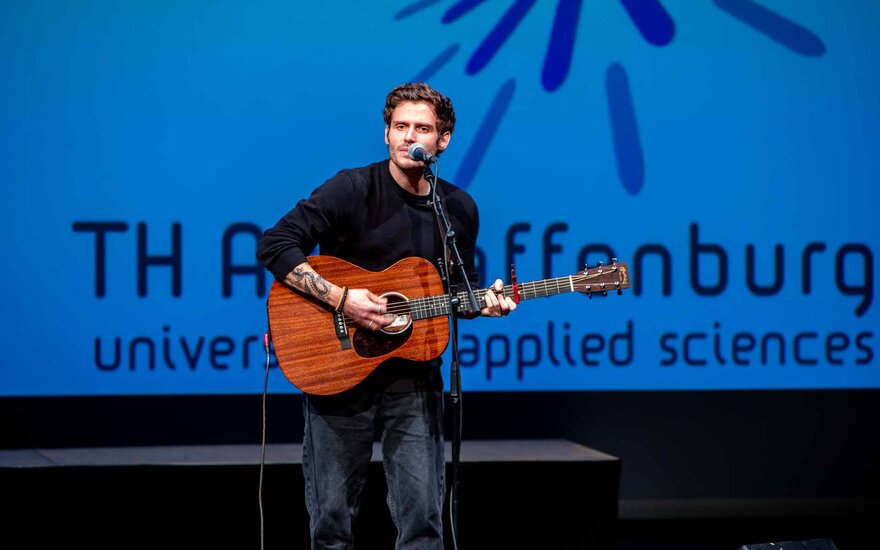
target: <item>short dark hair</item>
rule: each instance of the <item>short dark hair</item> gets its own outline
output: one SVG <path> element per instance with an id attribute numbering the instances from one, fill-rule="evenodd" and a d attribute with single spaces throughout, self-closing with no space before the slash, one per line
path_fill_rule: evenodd
<path id="1" fill-rule="evenodd" d="M 425 102 L 432 105 L 437 121 L 438 134 L 442 136 L 447 132 L 452 133 L 456 122 L 455 113 L 450 99 L 424 82 L 417 83 L 406 83 L 398 86 L 391 90 L 387 96 L 384 111 L 384 120 L 386 125 L 390 125 L 392 112 L 401 102 Z"/>

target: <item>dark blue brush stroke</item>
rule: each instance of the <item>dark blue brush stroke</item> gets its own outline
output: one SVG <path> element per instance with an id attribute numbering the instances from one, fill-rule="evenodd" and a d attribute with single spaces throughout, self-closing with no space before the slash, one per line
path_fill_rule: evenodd
<path id="1" fill-rule="evenodd" d="M 632 195 L 637 195 L 642 189 L 644 182 L 644 162 L 632 98 L 627 75 L 622 65 L 613 62 L 608 68 L 606 74 L 606 91 L 618 171 L 619 176 L 625 190 Z"/>
<path id="2" fill-rule="evenodd" d="M 448 24 L 455 21 L 485 1 L 486 0 L 461 0 L 461 1 L 450 7 L 443 16 L 442 21 L 443 24 Z"/>
<path id="3" fill-rule="evenodd" d="M 510 104 L 515 90 L 515 79 L 510 79 L 502 85 L 489 108 L 459 168 L 454 181 L 460 188 L 467 188 L 472 183 L 473 179 Z"/>
<path id="4" fill-rule="evenodd" d="M 448 63 L 457 51 L 460 45 L 456 44 L 453 44 L 441 53 L 435 58 L 414 77 L 410 82 L 427 82 L 432 77 L 444 66 Z"/>
<path id="5" fill-rule="evenodd" d="M 565 80 L 570 69 L 578 22 L 582 0 L 560 0 L 558 5 L 542 73 L 542 84 L 546 91 L 555 91 Z"/>
<path id="6" fill-rule="evenodd" d="M 643 37 L 650 43 L 657 46 L 665 46 L 673 40 L 675 32 L 675 25 L 668 13 L 658 0 L 620 0 Z"/>
<path id="7" fill-rule="evenodd" d="M 443 0 L 421 0 L 403 8 L 394 15 L 393 20 L 401 20 L 431 6 L 442 1 Z"/>
<path id="8" fill-rule="evenodd" d="M 817 35 L 788 19 L 750 0 L 714 0 L 717 7 L 770 38 L 795 52 L 805 56 L 816 57 L 822 56 L 826 50 L 824 43 Z"/>
<path id="9" fill-rule="evenodd" d="M 470 59 L 466 68 L 466 73 L 471 76 L 482 70 L 497 53 L 501 46 L 512 33 L 535 3 L 535 0 L 517 0 L 505 14 L 484 40 Z"/>

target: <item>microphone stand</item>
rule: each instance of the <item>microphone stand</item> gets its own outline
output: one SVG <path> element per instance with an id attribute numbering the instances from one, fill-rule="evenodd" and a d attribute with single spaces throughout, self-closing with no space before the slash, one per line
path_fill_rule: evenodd
<path id="1" fill-rule="evenodd" d="M 444 242 L 444 254 L 447 247 L 451 249 L 457 272 L 447 269 L 448 275 L 449 307 L 448 307 L 452 346 L 451 351 L 450 395 L 452 406 L 452 479 L 450 495 L 450 502 L 452 513 L 450 526 L 454 544 L 458 548 L 458 495 L 461 434 L 461 387 L 459 367 L 458 336 L 456 312 L 461 304 L 458 296 L 456 279 L 463 281 L 465 286 L 469 303 L 472 311 L 479 311 L 479 306 L 468 279 L 464 264 L 457 247 L 455 233 L 445 213 L 437 191 L 435 176 L 431 169 L 432 164 L 436 164 L 436 159 L 431 163 L 425 163 L 424 176 L 431 188 L 431 201 L 440 226 L 446 233 L 442 235 Z"/>

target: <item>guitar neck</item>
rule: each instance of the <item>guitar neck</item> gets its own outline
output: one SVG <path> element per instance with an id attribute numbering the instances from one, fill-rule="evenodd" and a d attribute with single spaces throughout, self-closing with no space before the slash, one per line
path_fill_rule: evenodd
<path id="1" fill-rule="evenodd" d="M 514 285 L 504 285 L 503 294 L 507 297 L 514 299 L 518 293 L 518 301 L 551 296 L 578 291 L 577 287 L 579 275 L 568 276 L 523 283 L 518 283 L 514 292 Z M 434 296 L 410 300 L 410 306 L 414 320 L 449 314 L 449 294 L 438 296 Z M 457 294 L 460 304 L 460 311 L 468 312 L 473 310 L 470 306 L 469 300 L 466 290 Z M 478 310 L 486 307 L 486 295 L 489 289 L 479 289 L 474 291 L 474 295 L 477 301 Z"/>
<path id="2" fill-rule="evenodd" d="M 514 292 L 514 285 L 504 285 L 502 293 L 513 300 L 518 293 L 518 301 L 558 295 L 576 291 L 575 286 L 577 276 L 566 276 L 517 284 Z M 488 289 L 481 289 L 474 292 L 480 310 L 487 305 L 485 299 Z M 462 304 L 462 308 L 466 311 L 470 310 L 468 299 L 466 292 L 459 292 L 458 296 Z"/>

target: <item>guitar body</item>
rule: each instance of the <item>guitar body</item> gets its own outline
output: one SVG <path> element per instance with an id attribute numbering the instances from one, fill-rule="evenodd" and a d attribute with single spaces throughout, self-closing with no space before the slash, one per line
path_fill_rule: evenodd
<path id="1" fill-rule="evenodd" d="M 449 336 L 448 317 L 442 316 L 413 320 L 407 328 L 396 333 L 365 330 L 351 323 L 346 326 L 350 347 L 346 348 L 334 329 L 333 308 L 316 299 L 293 290 L 275 281 L 271 288 L 267 303 L 270 331 L 278 364 L 289 381 L 305 393 L 320 395 L 336 394 L 350 389 L 362 381 L 380 365 L 390 358 L 401 358 L 416 361 L 428 361 L 440 356 L 447 347 Z M 380 272 L 371 272 L 340 259 L 328 256 L 313 256 L 308 258 L 309 264 L 325 279 L 349 288 L 365 288 L 379 295 L 388 295 L 389 301 L 443 295 L 444 289 L 437 271 L 431 263 L 421 258 L 407 258 Z"/>

